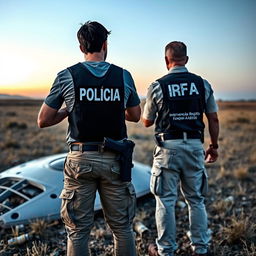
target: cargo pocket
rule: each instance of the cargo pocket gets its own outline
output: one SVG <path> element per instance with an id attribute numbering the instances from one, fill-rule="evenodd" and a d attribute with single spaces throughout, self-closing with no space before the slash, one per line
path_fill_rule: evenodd
<path id="1" fill-rule="evenodd" d="M 151 174 L 150 185 L 150 189 L 151 193 L 158 196 L 162 195 L 162 181 L 163 183 L 162 176 L 162 168 L 160 166 L 156 165 L 155 164 L 152 168 Z"/>
<path id="2" fill-rule="evenodd" d="M 133 220 L 135 216 L 136 206 L 136 195 L 134 187 L 132 183 L 128 183 L 127 187 L 128 195 L 128 219 L 130 224 L 132 224 Z"/>
<path id="3" fill-rule="evenodd" d="M 85 163 L 77 161 L 72 159 L 68 159 L 66 165 L 68 169 L 70 174 L 77 179 L 78 178 L 82 175 L 84 176 L 86 174 L 91 173 L 92 169 L 92 164 L 88 163 Z"/>
<path id="4" fill-rule="evenodd" d="M 173 164 L 174 164 L 175 160 L 175 155 L 177 154 L 177 150 L 175 149 L 169 149 L 162 147 L 157 146 L 154 151 L 154 164 L 165 168 L 167 169 L 171 169 Z"/>
<path id="5" fill-rule="evenodd" d="M 60 198 L 62 199 L 60 215 L 61 215 L 61 218 L 64 224 L 69 227 L 74 228 L 76 227 L 74 220 L 75 219 L 74 212 L 74 204 L 73 200 L 74 200 L 75 191 L 73 190 L 63 189 L 59 197 Z"/>
<path id="6" fill-rule="evenodd" d="M 202 185 L 201 192 L 203 196 L 206 196 L 208 192 L 208 175 L 206 170 L 204 167 L 203 172 Z"/>
<path id="7" fill-rule="evenodd" d="M 193 151 L 193 152 L 194 159 L 193 159 L 190 161 L 195 163 L 195 167 L 199 170 L 200 170 L 204 168 L 204 159 L 205 155 L 204 154 L 204 150 L 202 149 L 197 149 Z"/>

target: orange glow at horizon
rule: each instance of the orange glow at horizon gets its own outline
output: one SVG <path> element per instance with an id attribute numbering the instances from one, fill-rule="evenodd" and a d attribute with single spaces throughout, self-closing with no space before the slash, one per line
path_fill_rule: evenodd
<path id="1" fill-rule="evenodd" d="M 39 98 L 44 98 L 49 94 L 52 84 L 55 80 L 50 78 L 49 79 L 45 78 L 45 81 L 42 81 L 42 79 L 34 77 L 30 77 L 25 81 L 19 82 L 17 83 L 5 84 L 0 81 L 0 94 L 4 94 L 17 95 L 32 97 Z M 137 91 L 138 94 L 143 96 L 146 95 L 147 89 L 151 82 L 148 78 L 140 77 L 138 75 L 134 74 L 134 80 Z M 40 83 L 37 82 L 40 81 Z"/>
<path id="2" fill-rule="evenodd" d="M 35 82 L 35 86 L 31 87 L 22 87 L 18 86 L 4 87 L 0 86 L 0 94 L 4 94 L 15 95 L 25 96 L 39 98 L 43 98 L 47 96 L 50 90 L 51 85 L 42 85 L 38 86 Z"/>
<path id="3" fill-rule="evenodd" d="M 15 47 L 11 45 L 3 45 L 0 51 L 0 94 L 18 95 L 39 98 L 45 98 L 48 94 L 53 83 L 57 73 L 62 69 L 62 64 L 65 68 L 65 62 L 61 53 L 57 52 L 53 53 L 51 49 L 44 48 L 42 49 L 37 49 L 26 46 Z M 52 59 L 48 59 L 50 55 Z"/>
<path id="4" fill-rule="evenodd" d="M 37 81 L 36 83 L 35 81 L 34 85 L 28 86 L 13 85 L 9 86 L 1 86 L 0 84 L 0 94 L 18 95 L 31 97 L 40 98 L 44 98 L 49 94 L 52 84 L 49 82 L 43 85 L 38 85 Z M 145 86 L 139 86 L 139 84 L 136 84 L 137 93 L 140 95 L 146 95 L 146 90 Z"/>

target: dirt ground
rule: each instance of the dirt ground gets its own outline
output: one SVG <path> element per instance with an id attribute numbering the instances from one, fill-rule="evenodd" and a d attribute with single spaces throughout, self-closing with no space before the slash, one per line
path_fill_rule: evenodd
<path id="1" fill-rule="evenodd" d="M 206 203 L 209 220 L 209 227 L 212 233 L 211 251 L 217 256 L 251 256 L 256 255 L 256 141 L 256 102 L 218 102 L 220 110 L 219 117 L 221 124 L 219 158 L 217 162 L 206 166 L 209 177 L 209 191 Z M 65 141 L 67 123 L 65 122 L 54 127 L 43 129 L 37 128 L 36 121 L 38 111 L 42 102 L 30 100 L 0 100 L 0 171 L 32 159 L 61 152 L 67 152 Z M 25 230 L 5 229 L 0 229 L 0 256 L 15 255 L 26 255 L 30 256 L 43 255 L 49 255 L 54 256 L 65 255 L 66 243 L 65 231 L 61 222 L 46 223 L 44 220 L 25 226 Z M 136 236 L 137 251 L 139 256 L 147 255 L 147 245 L 156 238 L 156 229 L 154 217 L 155 211 L 155 201 L 152 195 L 148 195 L 137 201 L 136 221 L 140 221 L 150 230 L 142 235 L 135 232 Z M 134 159 L 140 162 L 150 165 L 152 164 L 152 153 L 154 148 L 153 135 L 153 128 L 146 129 L 140 124 L 128 123 L 128 130 L 129 136 L 136 144 Z M 91 233 L 91 239 L 89 243 L 92 255 L 113 255 L 113 243 L 110 230 L 105 224 L 103 215 L 100 211 L 95 217 L 95 225 Z M 179 203 L 176 208 L 177 224 L 177 241 L 179 246 L 176 255 L 190 255 L 189 242 L 186 233 L 188 229 L 188 208 Z M 16 235 L 25 233 L 34 230 L 34 238 L 20 246 L 7 246 L 7 240 Z M 205 148 L 209 142 L 209 138 L 206 127 Z M 181 195 L 178 201 L 184 201 Z"/>

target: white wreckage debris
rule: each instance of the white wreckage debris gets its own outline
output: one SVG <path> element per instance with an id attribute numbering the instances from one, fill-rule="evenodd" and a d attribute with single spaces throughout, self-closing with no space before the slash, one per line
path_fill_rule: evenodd
<path id="1" fill-rule="evenodd" d="M 64 162 L 67 154 L 65 153 L 41 158 L 24 163 L 0 173 L 0 226 L 5 227 L 21 224 L 26 224 L 36 219 L 41 219 L 52 220 L 60 218 L 60 210 L 61 200 L 59 197 L 63 187 L 63 172 Z M 135 188 L 137 198 L 145 195 L 150 192 L 150 167 L 146 165 L 136 162 L 134 162 L 134 166 L 132 172 L 132 182 Z M 94 207 L 95 211 L 100 210 L 101 206 L 99 195 L 97 193 Z"/>

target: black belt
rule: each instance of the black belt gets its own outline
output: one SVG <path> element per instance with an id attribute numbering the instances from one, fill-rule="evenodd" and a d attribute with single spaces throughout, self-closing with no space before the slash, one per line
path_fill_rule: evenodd
<path id="1" fill-rule="evenodd" d="M 185 132 L 175 131 L 168 134 L 166 134 L 164 133 L 156 135 L 161 141 L 169 140 L 182 139 L 186 138 L 189 139 L 202 139 L 203 134 L 199 131 L 191 131 Z"/>
<path id="2" fill-rule="evenodd" d="M 102 144 L 93 145 L 79 144 L 71 144 L 70 146 L 70 150 L 73 151 L 97 151 L 102 152 L 104 151 L 102 147 Z"/>

